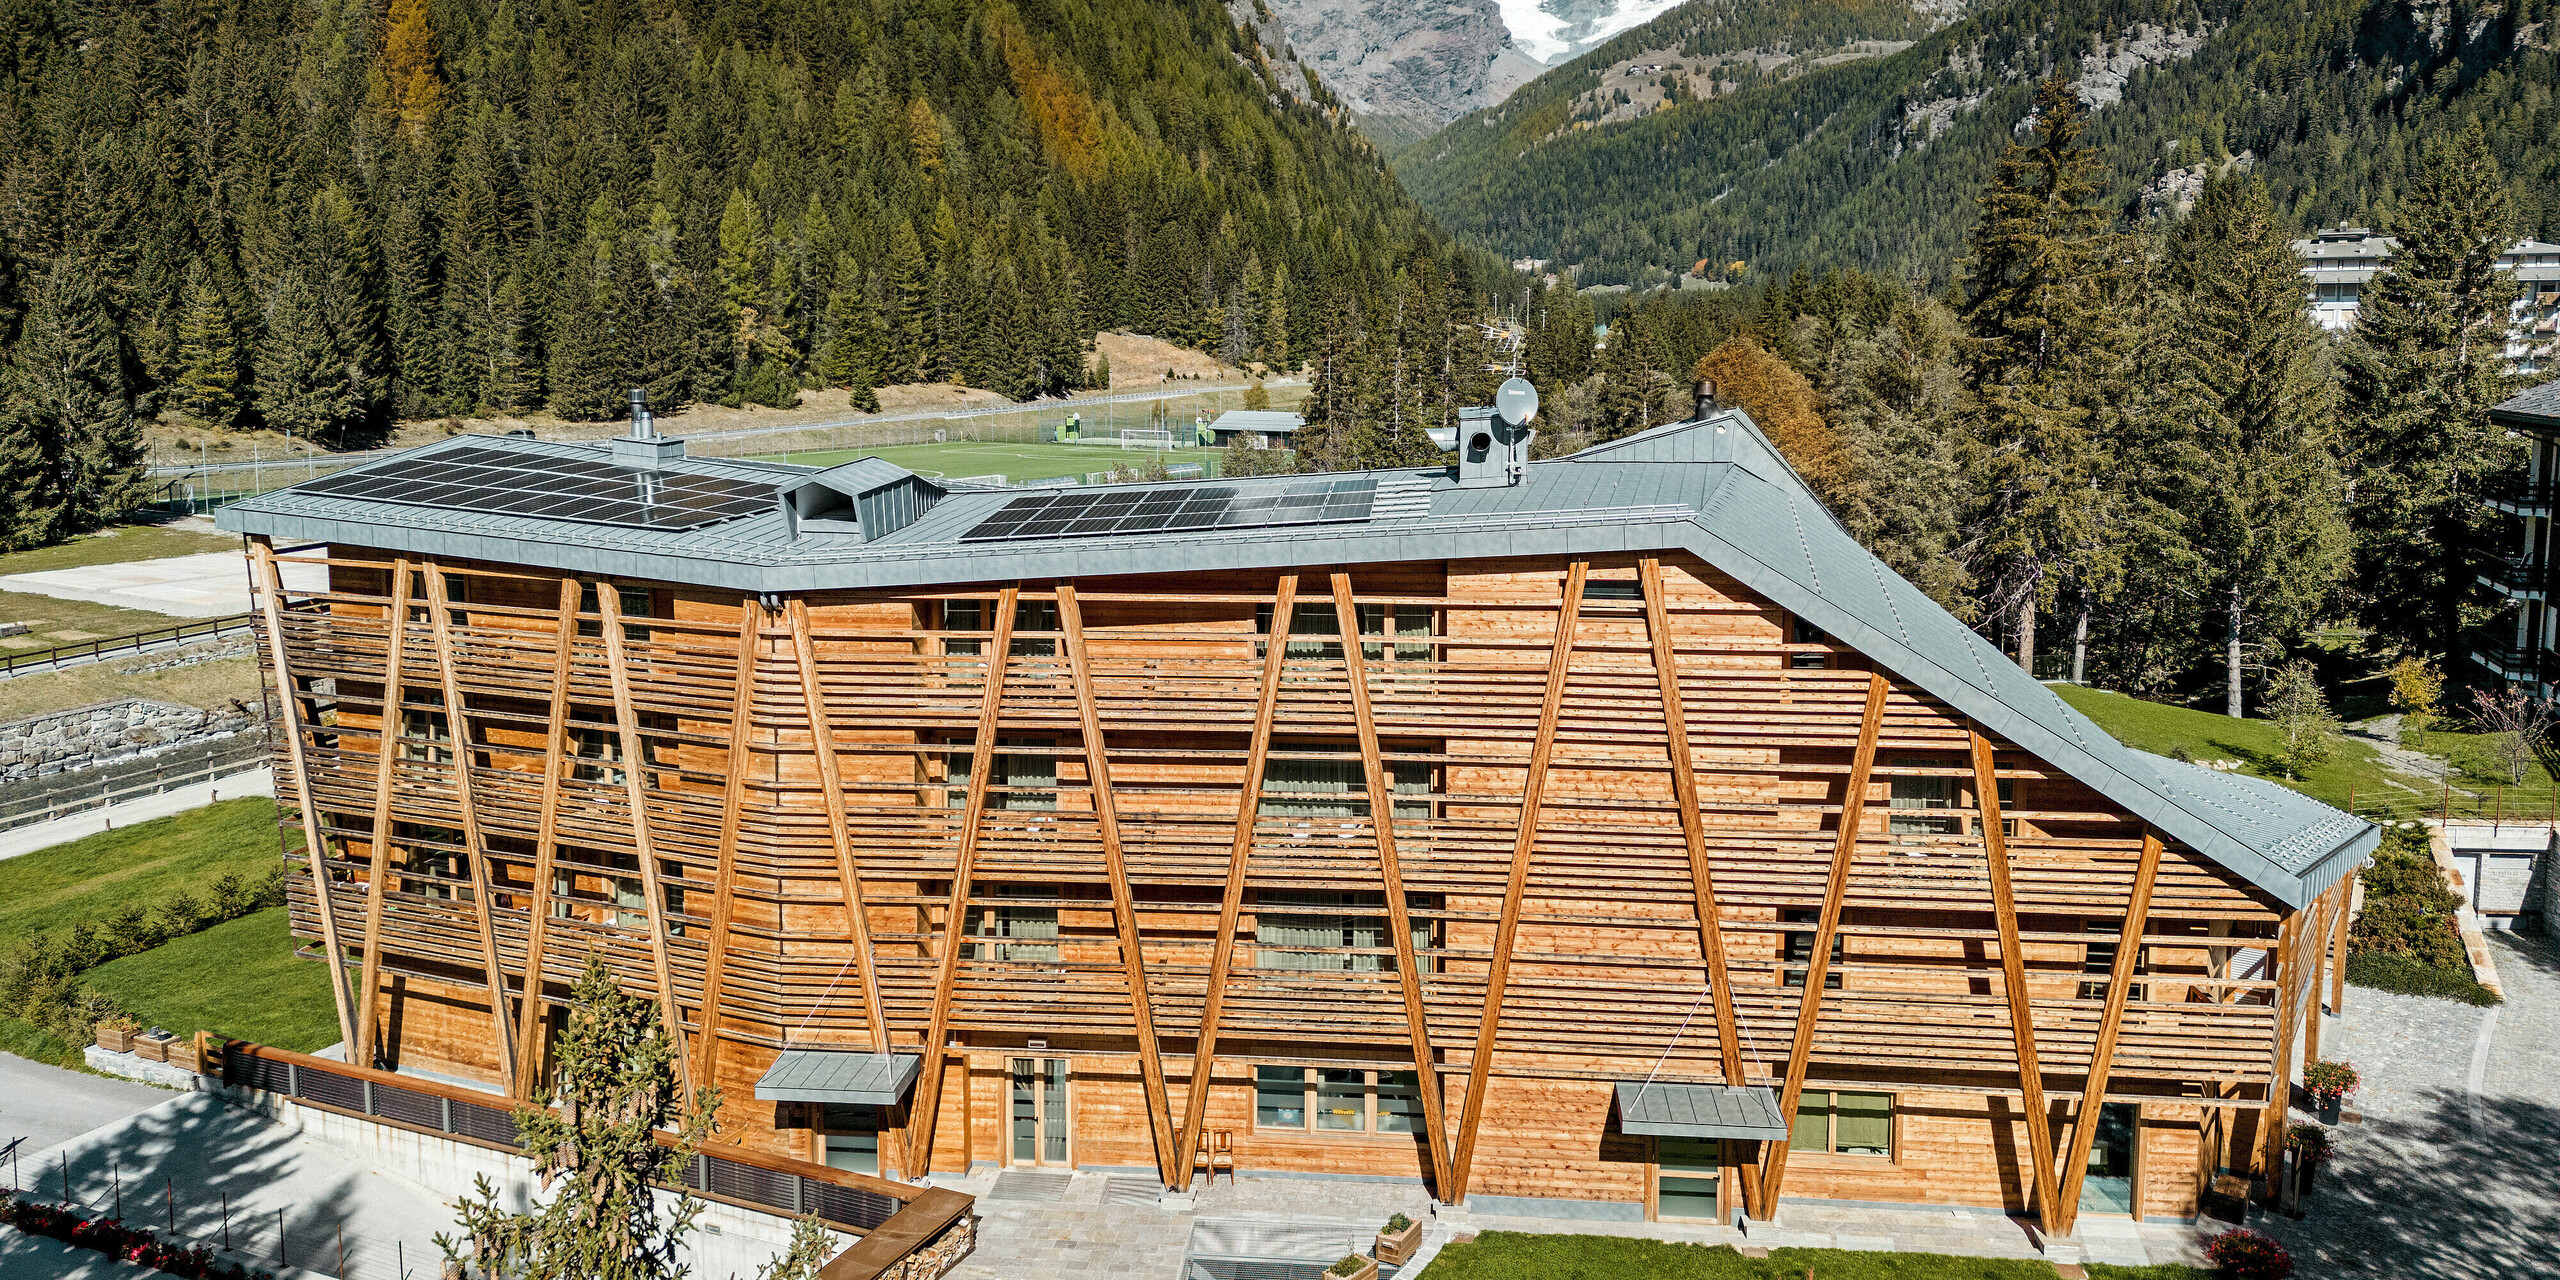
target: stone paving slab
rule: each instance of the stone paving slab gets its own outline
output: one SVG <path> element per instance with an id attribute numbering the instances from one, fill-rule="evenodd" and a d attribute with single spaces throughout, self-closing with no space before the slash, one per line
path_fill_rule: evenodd
<path id="1" fill-rule="evenodd" d="M 191 555 L 0 576 L 0 590 L 155 612 L 183 618 L 216 617 L 245 612 L 252 608 L 248 572 L 242 552 L 220 551 Z M 326 590 L 326 566 L 286 563 L 278 568 L 288 591 L 304 592 Z M 320 556 L 328 553 L 317 549 L 302 554 Z"/>

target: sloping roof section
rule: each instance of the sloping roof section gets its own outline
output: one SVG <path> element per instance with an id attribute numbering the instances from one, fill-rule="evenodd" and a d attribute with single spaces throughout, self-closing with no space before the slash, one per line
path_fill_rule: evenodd
<path id="1" fill-rule="evenodd" d="M 2493 407 L 2491 411 L 2492 420 L 2508 425 L 2547 429 L 2560 428 L 2560 381 L 2553 381 L 2525 391 Z"/>
<path id="2" fill-rule="evenodd" d="M 1022 491 L 954 486 L 897 528 L 855 531 L 774 509 L 689 529 L 647 529 L 384 501 L 304 483 L 224 508 L 220 527 L 295 542 L 331 543 L 759 592 L 907 588 L 1020 580 L 1413 560 L 1687 551 L 1871 658 L 1880 666 L 2075 778 L 2286 904 L 2299 907 L 2361 862 L 2379 840 L 2378 828 L 2272 783 L 2174 763 L 2120 744 L 1861 548 L 1740 410 L 1727 410 L 1531 465 L 1519 485 L 1458 490 L 1448 467 L 1375 472 L 1378 501 L 1364 518 L 1256 529 L 1172 530 L 1114 537 L 1034 536 L 964 540 Z M 604 453 L 603 445 L 461 436 L 358 469 L 358 473 L 463 448 L 513 451 L 533 470 Z M 777 464 L 672 457 L 665 470 L 770 484 L 785 492 L 814 470 Z M 1217 480 L 1241 502 L 1273 501 L 1303 476 Z M 894 489 L 897 469 L 871 459 L 847 488 Z M 1202 485 L 1113 486 L 1115 503 Z"/>

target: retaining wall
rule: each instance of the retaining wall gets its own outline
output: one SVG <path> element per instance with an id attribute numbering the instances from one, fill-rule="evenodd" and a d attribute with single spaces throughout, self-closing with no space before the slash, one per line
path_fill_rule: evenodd
<path id="1" fill-rule="evenodd" d="M 214 712 L 140 699 L 125 699 L 34 716 L 0 725 L 0 785 L 118 764 L 179 748 L 208 742 L 261 728 L 263 722 L 254 709 L 242 703 Z"/>

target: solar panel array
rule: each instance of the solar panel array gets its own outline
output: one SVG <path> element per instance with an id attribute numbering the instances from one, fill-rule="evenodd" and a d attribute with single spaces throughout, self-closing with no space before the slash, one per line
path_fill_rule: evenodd
<path id="1" fill-rule="evenodd" d="M 1069 491 L 1016 498 L 959 537 L 963 542 L 1174 532 L 1367 520 L 1370 516 L 1377 478 L 1367 477 L 1306 480 L 1271 486 L 1210 485 L 1171 489 L 1154 488 Z"/>
<path id="2" fill-rule="evenodd" d="M 775 509 L 777 489 L 772 485 L 705 475 L 636 469 L 602 461 L 475 446 L 468 446 L 332 476 L 296 486 L 298 492 L 414 505 L 677 532 Z"/>

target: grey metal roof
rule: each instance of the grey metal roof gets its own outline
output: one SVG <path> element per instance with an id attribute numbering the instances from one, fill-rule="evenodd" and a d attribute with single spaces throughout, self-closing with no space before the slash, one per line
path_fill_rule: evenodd
<path id="1" fill-rule="evenodd" d="M 1449 467 L 1380 472 L 1378 505 L 1369 521 L 1088 540 L 959 541 L 1017 492 L 956 488 L 911 523 L 875 538 L 805 530 L 795 539 L 781 510 L 685 531 L 658 531 L 429 508 L 282 489 L 223 509 L 220 527 L 300 543 L 330 543 L 764 593 L 928 587 L 1130 574 L 1506 557 L 1688 551 L 1805 620 L 2290 906 L 2300 906 L 2361 862 L 2379 840 L 2378 828 L 2270 782 L 2213 772 L 2126 748 L 1864 550 L 1791 470 L 1745 413 L 1731 409 L 1529 465 L 1519 485 L 1459 490 Z M 811 469 L 732 460 L 672 459 L 666 467 L 751 475 L 785 486 Z M 598 445 L 507 439 L 498 448 L 595 454 Z M 1287 476 L 1219 481 L 1249 490 L 1292 482 Z M 490 447 L 491 437 L 458 437 L 399 457 L 467 444 Z"/>
<path id="2" fill-rule="evenodd" d="M 1222 414 L 1211 423 L 1213 430 L 1276 433 L 1291 433 L 1304 426 L 1303 416 L 1293 412 L 1272 410 L 1231 410 Z"/>
<path id="3" fill-rule="evenodd" d="M 886 1106 L 899 1104 L 920 1071 L 920 1057 L 912 1054 L 882 1054 L 865 1051 L 804 1049 L 785 1049 L 754 1087 L 756 1099 Z"/>
<path id="4" fill-rule="evenodd" d="M 2560 381 L 2552 381 L 2527 390 L 2493 407 L 2490 415 L 2493 421 L 2508 425 L 2532 428 L 2560 428 Z"/>
<path id="5" fill-rule="evenodd" d="M 1614 1090 L 1621 1131 L 1629 1135 L 1784 1140 L 1791 1135 L 1772 1090 L 1766 1087 L 1737 1087 L 1617 1081 Z"/>

